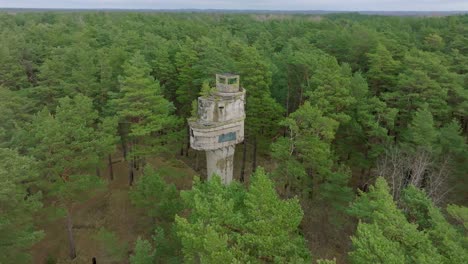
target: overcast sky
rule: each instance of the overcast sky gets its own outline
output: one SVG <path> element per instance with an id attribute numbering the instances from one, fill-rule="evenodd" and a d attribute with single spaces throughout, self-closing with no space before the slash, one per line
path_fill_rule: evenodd
<path id="1" fill-rule="evenodd" d="M 0 0 L 0 7 L 44 8 L 114 8 L 137 9 L 181 9 L 185 8 L 208 9 L 246 9 L 291 10 L 355 10 L 404 11 L 468 11 L 468 0 Z"/>

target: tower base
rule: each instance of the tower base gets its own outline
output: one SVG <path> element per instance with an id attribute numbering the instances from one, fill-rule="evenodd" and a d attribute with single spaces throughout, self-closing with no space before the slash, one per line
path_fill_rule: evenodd
<path id="1" fill-rule="evenodd" d="M 222 182 L 226 185 L 232 182 L 233 176 L 233 167 L 234 159 L 235 145 L 229 146 L 213 150 L 206 151 L 207 165 L 208 181 L 212 178 L 213 174 L 220 175 Z"/>

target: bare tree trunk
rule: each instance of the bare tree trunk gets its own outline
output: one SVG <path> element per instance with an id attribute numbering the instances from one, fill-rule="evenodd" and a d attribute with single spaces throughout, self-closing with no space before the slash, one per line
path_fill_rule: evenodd
<path id="1" fill-rule="evenodd" d="M 462 117 L 461 120 L 463 134 L 465 134 L 466 135 L 468 131 L 468 118 L 466 117 Z"/>
<path id="2" fill-rule="evenodd" d="M 288 77 L 287 93 L 286 104 L 286 110 L 285 117 L 287 118 L 289 115 L 289 109 L 290 93 L 290 81 Z M 284 129 L 283 132 L 283 137 L 286 137 L 287 129 Z"/>
<path id="3" fill-rule="evenodd" d="M 100 172 L 100 170 L 97 166 L 96 169 L 96 176 L 100 178 L 101 177 Z"/>
<path id="4" fill-rule="evenodd" d="M 244 138 L 243 145 L 243 149 L 242 160 L 240 176 L 240 182 L 244 182 L 245 180 L 245 167 L 246 163 L 247 149 L 247 138 Z"/>
<path id="5" fill-rule="evenodd" d="M 252 172 L 253 174 L 256 170 L 257 166 L 257 136 L 254 136 L 253 141 L 253 155 L 252 168 Z"/>
<path id="6" fill-rule="evenodd" d="M 133 168 L 132 181 L 132 185 L 133 183 L 134 177 L 140 169 L 140 167 L 142 159 L 140 155 L 132 155 L 133 159 Z M 139 145 L 140 141 L 138 139 L 134 139 L 132 142 L 132 149 L 133 153 L 137 153 L 137 150 L 135 150 Z"/>
<path id="7" fill-rule="evenodd" d="M 75 243 L 73 235 L 73 228 L 72 217 L 69 209 L 67 207 L 67 229 L 69 244 L 69 256 L 71 260 L 75 259 L 76 257 L 76 252 Z"/>
<path id="8" fill-rule="evenodd" d="M 378 175 L 384 176 L 389 183 L 394 199 L 399 201 L 402 190 L 409 184 L 411 184 L 418 188 L 424 189 L 435 204 L 439 204 L 450 190 L 447 183 L 447 179 L 450 175 L 451 171 L 450 165 L 450 157 L 446 157 L 439 161 L 434 159 L 430 153 L 424 150 L 419 150 L 414 153 L 408 153 L 397 148 L 390 148 L 385 154 L 378 164 Z"/>
<path id="9" fill-rule="evenodd" d="M 302 104 L 303 96 L 303 85 L 300 85 L 300 90 L 299 101 L 298 105 L 300 106 Z"/>
<path id="10" fill-rule="evenodd" d="M 122 148 L 123 156 L 126 161 L 127 158 L 127 145 L 124 139 L 123 138 L 122 136 L 121 140 L 121 144 Z"/>
<path id="11" fill-rule="evenodd" d="M 114 180 L 113 166 L 112 161 L 112 157 L 110 153 L 108 156 L 108 166 L 110 178 L 110 180 Z"/>
<path id="12" fill-rule="evenodd" d="M 133 185 L 134 175 L 134 165 L 135 167 L 134 160 L 134 155 L 133 158 L 132 156 L 128 162 L 128 174 L 129 186 L 131 186 Z M 132 146 L 129 146 L 129 151 L 132 151 Z"/>
<path id="13" fill-rule="evenodd" d="M 134 159 L 134 169 L 138 171 L 140 167 L 141 158 L 139 156 L 135 156 Z"/>
<path id="14" fill-rule="evenodd" d="M 129 163 L 128 170 L 128 174 L 129 186 L 132 186 L 133 185 L 134 175 L 134 159 L 132 158 Z"/>
<path id="15" fill-rule="evenodd" d="M 290 92 L 290 81 L 288 77 L 287 93 L 286 104 L 286 110 L 285 117 L 288 117 L 289 115 L 289 108 Z"/>

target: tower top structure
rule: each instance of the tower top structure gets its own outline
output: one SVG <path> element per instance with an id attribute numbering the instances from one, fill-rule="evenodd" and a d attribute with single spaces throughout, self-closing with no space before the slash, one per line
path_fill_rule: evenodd
<path id="1" fill-rule="evenodd" d="M 216 74 L 216 86 L 217 90 L 221 93 L 235 93 L 240 91 L 240 87 L 239 84 L 240 80 L 239 75 L 234 74 L 230 73 L 223 73 L 221 74 Z"/>
<path id="2" fill-rule="evenodd" d="M 192 148 L 198 150 L 205 150 L 207 155 L 207 168 L 208 178 L 211 178 L 214 173 L 222 177 L 224 183 L 227 184 L 232 181 L 233 167 L 233 158 L 235 145 L 244 141 L 245 97 L 245 90 L 239 84 L 240 79 L 239 75 L 228 73 L 222 74 L 216 74 L 216 90 L 207 95 L 198 97 L 198 103 L 197 116 L 189 120 L 190 132 L 190 143 Z"/>

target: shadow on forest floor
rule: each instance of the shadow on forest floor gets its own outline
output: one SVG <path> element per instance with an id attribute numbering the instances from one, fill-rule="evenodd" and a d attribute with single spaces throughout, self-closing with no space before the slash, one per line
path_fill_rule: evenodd
<path id="1" fill-rule="evenodd" d="M 66 229 L 66 222 L 64 217 L 49 221 L 40 220 L 43 224 L 38 227 L 45 231 L 45 238 L 32 248 L 33 262 L 38 264 L 69 263 L 91 263 L 94 256 L 98 264 L 127 263 L 135 242 L 138 236 L 150 238 L 155 225 L 150 218 L 145 215 L 143 210 L 134 207 L 129 198 L 129 190 L 127 172 L 127 162 L 122 159 L 113 157 L 116 162 L 113 166 L 114 172 L 114 181 L 108 181 L 107 190 L 99 192 L 87 201 L 75 204 L 73 208 L 74 234 L 76 242 L 77 258 L 71 262 L 68 257 L 68 243 Z M 301 228 L 308 242 L 309 247 L 315 258 L 337 258 L 338 263 L 344 263 L 346 253 L 349 247 L 349 238 L 339 238 L 335 227 L 324 219 L 321 209 L 309 202 L 301 202 L 304 212 L 304 218 Z M 175 184 L 179 190 L 190 189 L 194 175 L 202 175 L 206 173 L 205 157 L 204 153 L 190 150 L 188 157 L 178 155 L 170 158 L 160 157 L 149 160 L 150 164 L 169 182 Z M 107 255 L 102 244 L 95 237 L 99 230 L 103 228 L 114 233 L 123 247 L 128 249 L 121 260 L 116 260 L 111 256 Z M 240 174 L 240 165 L 242 158 L 242 144 L 236 149 L 234 178 L 238 179 Z M 268 171 L 274 170 L 274 163 L 263 155 L 259 155 L 257 163 Z M 252 163 L 248 160 L 246 164 L 246 182 L 248 182 L 252 167 Z M 109 172 L 105 167 L 100 170 L 102 178 L 109 179 Z M 136 175 L 136 181 L 141 172 Z M 347 223 L 345 229 L 350 228 Z"/>
<path id="2" fill-rule="evenodd" d="M 91 258 L 95 257 L 98 263 L 128 263 L 128 257 L 138 236 L 150 238 L 154 225 L 150 218 L 146 216 L 143 211 L 133 206 L 129 198 L 129 190 L 127 174 L 127 163 L 121 159 L 114 164 L 114 181 L 108 181 L 108 186 L 105 191 L 101 191 L 85 202 L 74 204 L 73 209 L 74 232 L 77 254 L 77 258 L 71 262 L 68 257 L 68 243 L 65 217 L 50 221 L 40 221 L 46 223 L 39 226 L 45 233 L 45 238 L 32 248 L 33 262 L 38 264 L 53 263 L 93 263 Z M 180 189 L 191 188 L 192 178 L 197 173 L 181 161 L 172 159 L 156 158 L 149 161 L 151 165 L 170 181 L 174 183 Z M 122 245 L 128 249 L 123 260 L 116 261 L 106 254 L 102 244 L 94 238 L 102 227 L 114 233 Z M 104 179 L 109 179 L 109 174 L 106 168 L 102 168 L 101 175 Z"/>

